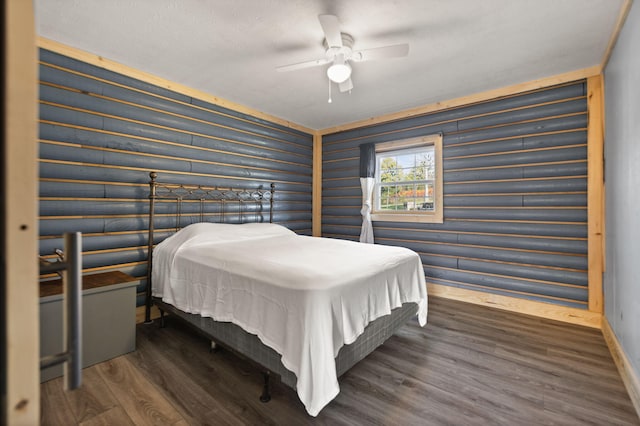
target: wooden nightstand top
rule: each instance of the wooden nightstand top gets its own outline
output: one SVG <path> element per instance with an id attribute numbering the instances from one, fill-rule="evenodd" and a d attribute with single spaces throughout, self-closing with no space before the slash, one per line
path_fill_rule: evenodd
<path id="1" fill-rule="evenodd" d="M 84 275 L 83 278 L 83 290 L 93 289 L 111 285 L 129 282 L 138 281 L 138 279 L 120 271 L 109 271 L 100 273 Z M 62 279 L 57 279 L 40 283 L 40 298 L 45 297 L 62 294 Z"/>

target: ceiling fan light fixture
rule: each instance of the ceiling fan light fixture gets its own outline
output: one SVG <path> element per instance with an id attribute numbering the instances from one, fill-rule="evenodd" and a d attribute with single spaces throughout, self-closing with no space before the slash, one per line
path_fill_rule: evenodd
<path id="1" fill-rule="evenodd" d="M 322 44 L 325 49 L 325 57 L 313 60 L 277 67 L 278 72 L 291 71 L 328 64 L 326 71 L 330 87 L 334 83 L 338 84 L 340 93 L 352 91 L 353 87 L 351 62 L 361 62 L 380 59 L 406 57 L 409 52 L 409 45 L 405 43 L 371 48 L 357 51 L 353 51 L 354 39 L 350 34 L 341 32 L 338 18 L 334 15 L 318 15 L 319 22 L 325 36 Z"/>
<path id="2" fill-rule="evenodd" d="M 327 70 L 327 75 L 330 80 L 338 84 L 343 82 L 350 78 L 352 70 L 349 64 L 344 62 L 338 63 L 340 62 L 336 62 L 330 66 Z"/>

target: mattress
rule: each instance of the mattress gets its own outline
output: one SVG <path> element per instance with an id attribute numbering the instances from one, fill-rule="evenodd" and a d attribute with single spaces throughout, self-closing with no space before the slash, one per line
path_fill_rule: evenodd
<path id="1" fill-rule="evenodd" d="M 341 347 L 355 341 L 369 323 L 405 303 L 412 302 L 418 305 L 418 321 L 422 325 L 426 324 L 427 298 L 424 274 L 419 256 L 406 248 L 356 243 L 343 240 L 300 236 L 280 225 L 259 223 L 237 225 L 227 224 L 200 223 L 188 226 L 165 240 L 154 249 L 152 275 L 153 295 L 183 311 L 238 325 L 281 355 L 281 363 L 297 377 L 296 390 L 308 413 L 314 416 L 339 393 L 335 359 Z"/>

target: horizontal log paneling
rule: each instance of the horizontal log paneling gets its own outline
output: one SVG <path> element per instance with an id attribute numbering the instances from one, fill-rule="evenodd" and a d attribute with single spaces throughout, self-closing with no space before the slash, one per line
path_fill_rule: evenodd
<path id="1" fill-rule="evenodd" d="M 206 186 L 267 188 L 275 182 L 274 220 L 302 234 L 311 234 L 311 202 L 313 135 L 273 122 L 206 102 L 45 50 L 40 50 L 40 255 L 53 260 L 53 250 L 62 247 L 62 233 L 76 231 L 83 232 L 83 268 L 85 272 L 119 269 L 141 279 L 146 275 L 148 212 L 148 172 L 157 171 L 164 182 L 201 184 Z M 268 205 L 259 212 L 255 203 L 210 203 L 205 206 L 204 213 L 208 221 L 219 222 L 223 208 L 227 222 L 253 221 L 261 217 L 268 220 Z M 161 200 L 156 205 L 157 219 L 154 240 L 158 244 L 176 228 L 175 206 Z M 180 226 L 199 220 L 200 203 L 184 201 Z M 145 292 L 146 280 L 142 279 L 138 292 Z M 145 300 L 139 294 L 138 305 Z"/>
<path id="2" fill-rule="evenodd" d="M 322 171 L 323 185 L 322 231 L 324 236 L 357 240 L 360 232 L 361 193 L 358 174 L 359 148 L 360 143 L 392 141 L 439 132 L 443 133 L 444 224 L 434 224 L 391 222 L 373 222 L 377 243 L 408 247 L 420 254 L 428 281 L 436 284 L 548 302 L 585 309 L 588 297 L 587 252 L 587 103 L 585 81 L 579 81 L 454 108 L 330 134 L 323 135 Z"/>
<path id="3" fill-rule="evenodd" d="M 517 108 L 524 108 L 549 102 L 558 101 L 579 97 L 585 97 L 586 93 L 582 87 L 577 86 L 573 82 L 557 86 L 552 94 L 544 90 L 501 97 L 499 105 L 492 100 L 485 100 L 469 105 L 425 114 L 365 127 L 364 126 L 349 130 L 328 134 L 326 141 L 330 143 L 340 141 L 365 138 L 372 135 L 389 132 L 402 128 L 408 128 L 423 125 L 423 123 L 431 123 L 455 121 L 460 119 L 469 118 L 481 115 L 493 114 Z"/>

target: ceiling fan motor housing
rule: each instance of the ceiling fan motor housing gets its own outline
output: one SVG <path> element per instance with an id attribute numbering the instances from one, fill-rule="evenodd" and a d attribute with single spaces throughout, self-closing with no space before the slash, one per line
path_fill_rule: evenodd
<path id="1" fill-rule="evenodd" d="M 409 48 L 408 43 L 371 48 L 363 50 L 353 51 L 354 39 L 350 34 L 341 32 L 338 18 L 333 15 L 324 14 L 317 16 L 325 36 L 323 43 L 325 50 L 325 57 L 318 59 L 277 67 L 278 72 L 291 71 L 328 64 L 327 75 L 330 81 L 339 85 L 340 92 L 352 91 L 353 87 L 351 76 L 352 70 L 350 62 L 357 62 L 407 56 Z"/>
<path id="2" fill-rule="evenodd" d="M 352 49 L 354 41 L 353 37 L 350 35 L 345 33 L 341 33 L 342 42 L 342 46 L 329 46 L 327 41 L 328 40 L 324 39 L 323 44 L 326 50 L 326 59 L 332 59 L 340 54 L 344 55 L 345 61 L 352 59 Z"/>

